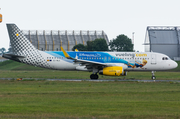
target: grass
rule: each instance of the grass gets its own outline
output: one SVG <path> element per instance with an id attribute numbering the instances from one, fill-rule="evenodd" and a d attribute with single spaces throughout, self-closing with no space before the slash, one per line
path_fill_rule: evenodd
<path id="1" fill-rule="evenodd" d="M 25 64 L 10 60 L 6 60 L 8 61 L 0 62 L 0 70 L 10 70 L 19 71 L 17 70 L 21 71 L 24 70 L 29 71 L 31 71 L 34 70 L 32 71 L 37 70 L 48 70 L 48 69 L 37 67 L 36 67 L 29 65 Z"/>
<path id="2" fill-rule="evenodd" d="M 151 83 L 137 82 L 90 82 L 86 81 L 78 82 L 49 81 L 43 79 L 88 79 L 91 72 L 71 71 L 61 71 L 44 69 L 31 66 L 12 61 L 7 61 L 0 63 L 0 78 L 13 78 L 10 80 L 0 80 L 0 118 L 78 118 L 83 119 L 90 118 L 88 119 L 96 118 L 100 119 L 109 118 L 107 119 L 116 118 L 131 118 L 142 119 L 163 118 L 161 119 L 170 118 L 180 118 L 180 100 L 180 83 L 176 82 L 155 82 Z M 125 77 L 120 77 L 100 76 L 99 79 L 151 79 L 151 72 L 128 72 L 128 75 Z M 167 72 L 156 72 L 157 79 L 162 80 L 180 80 L 179 67 L 173 71 Z M 16 81 L 15 78 L 23 78 L 23 81 Z M 36 78 L 41 79 L 36 82 Z M 32 78 L 30 80 L 26 78 Z"/>
<path id="3" fill-rule="evenodd" d="M 127 82 L 79 82 L 39 81 L 13 81 L 1 80 L 0 83 L 0 118 L 180 118 L 180 104 L 179 100 L 180 96 L 179 91 L 180 93 L 180 83 L 149 83 Z"/>
<path id="4" fill-rule="evenodd" d="M 90 79 L 90 76 L 91 72 L 73 71 L 63 71 L 51 70 L 47 70 L 39 71 L 41 70 L 35 71 L 23 71 L 5 70 L 0 70 L 0 78 L 15 78 L 13 79 L 20 78 L 31 78 L 48 79 Z M 126 76 L 115 77 L 111 76 L 105 76 L 99 75 L 99 79 L 115 79 L 113 80 L 119 79 L 123 80 L 124 79 L 137 79 L 139 80 L 144 79 L 150 80 L 151 78 L 151 72 L 128 72 L 128 75 Z M 155 74 L 158 80 L 180 80 L 180 77 L 179 72 L 156 72 Z"/>

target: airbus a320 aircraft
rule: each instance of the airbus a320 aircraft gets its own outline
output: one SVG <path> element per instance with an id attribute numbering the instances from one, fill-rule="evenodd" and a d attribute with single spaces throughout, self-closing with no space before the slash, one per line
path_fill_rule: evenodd
<path id="1" fill-rule="evenodd" d="M 14 24 L 7 24 L 7 27 L 9 35 L 11 45 L 12 49 L 12 52 L 8 54 L 3 54 L 3 57 L 23 63 L 24 63 L 35 66 L 40 67 L 59 70 L 77 70 L 93 72 L 90 76 L 91 79 L 98 79 L 98 75 L 97 74 L 101 75 L 112 76 L 125 76 L 127 75 L 127 71 L 152 71 L 152 79 L 155 79 L 154 71 L 165 70 L 169 70 L 177 67 L 177 63 L 169 58 L 168 56 L 160 53 L 148 52 L 84 52 L 76 51 L 66 52 L 61 46 L 61 51 L 41 51 L 35 48 L 30 42 L 24 35 L 20 29 Z"/>

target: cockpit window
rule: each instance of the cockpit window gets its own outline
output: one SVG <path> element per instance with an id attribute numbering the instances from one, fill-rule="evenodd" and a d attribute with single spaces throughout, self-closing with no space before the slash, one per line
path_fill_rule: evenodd
<path id="1" fill-rule="evenodd" d="M 167 57 L 163 57 L 162 60 L 169 60 L 169 58 Z"/>

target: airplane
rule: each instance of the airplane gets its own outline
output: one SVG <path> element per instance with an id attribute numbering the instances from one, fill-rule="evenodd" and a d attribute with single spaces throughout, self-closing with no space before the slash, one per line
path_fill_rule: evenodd
<path id="1" fill-rule="evenodd" d="M 71 70 L 88 71 L 93 73 L 90 76 L 91 79 L 98 79 L 98 74 L 100 75 L 113 76 L 126 76 L 128 71 L 152 71 L 152 79 L 156 79 L 155 75 L 155 71 L 160 71 L 173 69 L 177 67 L 178 66 L 176 62 L 170 59 L 167 55 L 159 53 L 151 52 L 99 52 L 93 51 L 95 52 L 83 51 L 68 51 L 66 52 L 61 46 L 61 51 L 41 51 L 35 48 L 31 43 L 25 36 L 21 30 L 14 24 L 7 24 L 7 27 L 9 35 L 12 50 L 11 53 L 7 53 L 3 54 L 3 57 L 9 59 L 19 62 L 31 65 L 38 67 L 40 67 L 57 70 Z"/>

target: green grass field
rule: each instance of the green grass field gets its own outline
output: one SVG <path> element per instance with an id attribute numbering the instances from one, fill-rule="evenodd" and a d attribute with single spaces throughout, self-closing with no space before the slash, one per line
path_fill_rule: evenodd
<path id="1" fill-rule="evenodd" d="M 143 118 L 152 119 L 158 119 L 159 118 L 163 119 L 172 118 L 170 119 L 180 118 L 180 83 L 176 82 L 165 82 L 167 83 L 159 82 L 148 83 L 142 82 L 126 82 L 126 80 L 123 82 L 113 81 L 115 82 L 92 82 L 86 81 L 76 82 L 54 81 L 41 80 L 37 81 L 32 80 L 27 81 L 26 78 L 50 79 L 89 79 L 90 72 L 70 71 L 63 71 L 51 70 L 40 68 L 35 67 L 11 61 L 8 61 L 0 63 L 0 78 L 14 78 L 10 80 L 0 80 L 0 118 L 67 118 L 84 119 L 89 118 L 89 119 L 120 118 L 128 118 L 145 119 Z M 151 72 L 128 72 L 128 75 L 125 77 L 118 77 L 100 76 L 100 79 L 151 79 Z M 171 71 L 161 72 L 156 72 L 157 79 L 162 80 L 180 80 L 180 71 L 179 67 Z M 16 81 L 15 78 L 23 78 L 23 81 Z"/>
<path id="2" fill-rule="evenodd" d="M 151 118 L 180 118 L 180 87 L 180 83 L 149 83 L 127 82 L 71 82 L 49 81 L 17 81 L 11 80 L 12 81 L 3 80 L 5 81 L 0 80 L 0 118 L 110 118 Z"/>

